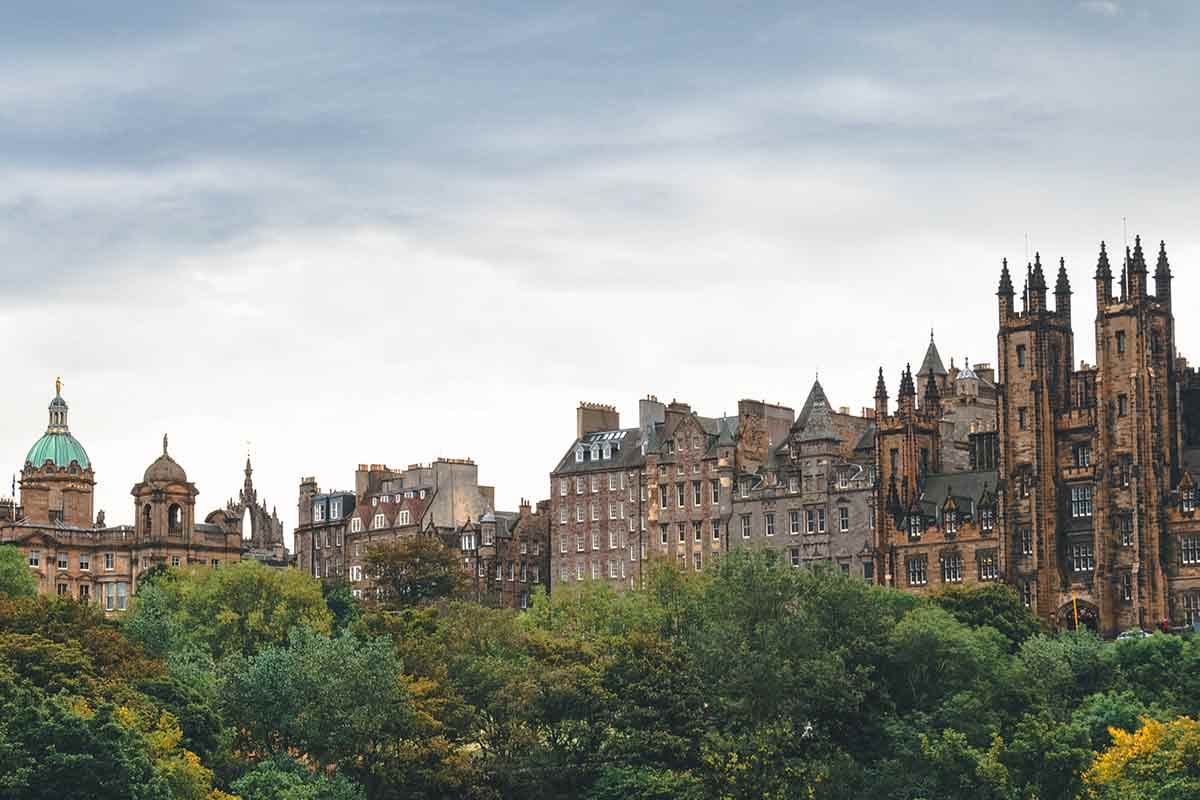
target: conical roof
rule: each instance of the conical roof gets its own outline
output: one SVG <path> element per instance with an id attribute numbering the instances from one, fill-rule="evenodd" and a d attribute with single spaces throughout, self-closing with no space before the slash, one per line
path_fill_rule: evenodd
<path id="1" fill-rule="evenodd" d="M 931 374 L 938 376 L 944 376 L 948 374 L 944 366 L 934 340 L 934 334 L 931 330 L 930 342 L 921 366 L 917 374 L 918 377 L 925 377 Z"/>
<path id="2" fill-rule="evenodd" d="M 802 431 L 799 437 L 800 442 L 820 441 L 829 440 L 835 441 L 839 439 L 833 429 L 833 410 L 819 381 L 815 380 L 802 413 L 804 420 L 802 425 L 798 420 L 797 425 L 801 425 Z"/>

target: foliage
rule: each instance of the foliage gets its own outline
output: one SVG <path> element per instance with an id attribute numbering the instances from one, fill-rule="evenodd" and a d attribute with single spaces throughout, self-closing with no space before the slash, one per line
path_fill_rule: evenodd
<path id="1" fill-rule="evenodd" d="M 0 545 L 0 595 L 6 595 L 10 597 L 31 597 L 37 594 L 37 579 L 31 571 L 25 556 L 17 547 L 10 545 Z"/>
<path id="2" fill-rule="evenodd" d="M 463 572 L 457 555 L 433 535 L 415 535 L 395 542 L 376 544 L 367 548 L 364 561 L 367 572 L 375 577 L 376 585 L 381 591 L 381 600 L 386 606 L 397 608 L 416 606 L 432 601 L 460 596 L 465 586 Z"/>
<path id="3" fill-rule="evenodd" d="M 1021 601 L 1016 591 L 1010 585 L 994 582 L 975 587 L 951 586 L 932 596 L 933 603 L 949 612 L 959 621 L 971 627 L 989 626 L 998 631 L 1009 643 L 1010 649 L 1014 650 L 1035 634 L 1042 632 L 1043 627 L 1038 619 Z"/>
<path id="4" fill-rule="evenodd" d="M 365 796 L 361 788 L 343 775 L 329 775 L 311 770 L 293 758 L 284 755 L 259 761 L 254 767 L 232 783 L 231 788 L 243 800 L 362 800 Z"/>
<path id="5" fill-rule="evenodd" d="M 333 618 L 324 601 L 319 582 L 295 569 L 280 570 L 267 567 L 256 561 L 248 560 L 220 569 L 193 567 L 173 570 L 174 580 L 160 580 L 137 595 L 124 621 L 128 636 L 159 656 L 189 645 L 201 646 L 217 660 L 232 654 L 251 655 L 264 647 L 284 641 L 293 628 L 302 627 L 325 633 L 330 631 Z"/>
<path id="6" fill-rule="evenodd" d="M 1133 733 L 1117 729 L 1112 730 L 1113 745 L 1099 756 L 1084 777 L 1090 797 L 1100 800 L 1181 800 L 1200 797 L 1200 723 L 1187 716 L 1167 723 L 1146 719 L 1140 729 Z"/>

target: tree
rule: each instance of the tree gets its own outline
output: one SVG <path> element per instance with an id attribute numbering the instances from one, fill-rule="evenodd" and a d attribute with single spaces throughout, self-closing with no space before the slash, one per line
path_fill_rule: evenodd
<path id="1" fill-rule="evenodd" d="M 37 580 L 31 571 L 24 555 L 17 547 L 10 545 L 1 545 L 0 550 L 0 595 L 6 595 L 10 597 L 31 597 L 37 595 Z"/>
<path id="2" fill-rule="evenodd" d="M 252 559 L 218 569 L 194 567 L 176 571 L 174 579 L 157 581 L 134 598 L 133 607 L 124 620 L 125 632 L 152 652 L 162 654 L 193 644 L 203 647 L 217 660 L 231 654 L 251 655 L 263 648 L 284 642 L 292 629 L 303 626 L 325 634 L 330 631 L 333 618 L 323 598 L 319 581 L 294 569 L 272 569 Z"/>
<path id="3" fill-rule="evenodd" d="M 434 600 L 456 597 L 462 593 L 465 582 L 462 567 L 456 554 L 434 536 L 416 535 L 397 542 L 373 545 L 367 549 L 365 560 L 366 569 L 374 578 L 384 604 L 395 608 L 415 606 Z"/>
<path id="4" fill-rule="evenodd" d="M 1043 630 L 1040 621 L 1021 601 L 1015 590 L 1010 586 L 999 583 L 990 583 L 977 587 L 950 586 L 932 596 L 933 603 L 949 612 L 962 623 L 972 627 L 990 626 L 1000 632 L 1010 643 L 1009 650 L 1014 651 L 1025 641 Z"/>
<path id="5" fill-rule="evenodd" d="M 286 756 L 279 756 L 258 762 L 253 769 L 233 782 L 230 787 L 241 800 L 364 800 L 365 796 L 361 788 L 343 775 L 328 775 L 319 772 L 315 773 L 293 758 Z"/>
<path id="6" fill-rule="evenodd" d="M 359 603 L 353 595 L 350 587 L 346 581 L 339 579 L 330 579 L 322 582 L 321 586 L 322 592 L 326 605 L 333 617 L 333 623 L 332 632 L 336 634 L 348 629 L 361 617 L 361 611 Z"/>
<path id="7" fill-rule="evenodd" d="M 1200 722 L 1187 717 L 1181 717 L 1168 723 L 1147 719 L 1135 734 L 1113 728 L 1113 745 L 1099 755 L 1084 777 L 1090 797 L 1096 800 L 1189 800 L 1200 797 Z"/>

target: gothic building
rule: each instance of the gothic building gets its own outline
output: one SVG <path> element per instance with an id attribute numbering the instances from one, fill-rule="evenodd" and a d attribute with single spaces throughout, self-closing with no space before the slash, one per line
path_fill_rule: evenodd
<path id="1" fill-rule="evenodd" d="M 56 394 L 49 406 L 49 422 L 46 432 L 29 450 L 21 470 L 20 497 L 0 501 L 0 543 L 15 545 L 22 550 L 38 582 L 39 592 L 101 604 L 106 611 L 124 611 L 141 575 L 155 566 L 220 565 L 242 558 L 241 520 L 216 511 L 204 522 L 195 521 L 195 502 L 198 492 L 180 465 L 169 454 L 165 435 L 162 454 L 147 467 L 142 480 L 132 488 L 135 525 L 107 526 L 102 511 L 93 518 L 94 466 L 81 443 L 70 433 L 67 404 L 61 394 L 61 382 L 56 382 Z"/>
<path id="2" fill-rule="evenodd" d="M 890 414 L 881 371 L 877 397 L 877 503 L 885 510 L 875 542 L 881 582 L 920 591 L 950 584 L 1004 579 L 1016 587 L 1025 603 L 1056 628 L 1086 625 L 1109 635 L 1127 628 L 1200 622 L 1200 521 L 1196 517 L 1200 398 L 1195 374 L 1175 352 L 1170 268 L 1164 244 L 1159 247 L 1152 294 L 1140 237 L 1126 253 L 1117 279 L 1102 243 L 1095 273 L 1096 365 L 1075 364 L 1071 315 L 1072 291 L 1064 263 L 1060 260 L 1051 309 L 1040 255 L 1028 266 L 1020 310 L 1007 262 L 1002 267 L 998 298 L 999 319 L 995 435 L 983 429 L 971 436 L 971 469 L 948 470 L 940 434 L 945 411 L 935 376 L 917 388 L 907 370 L 902 378 L 898 409 Z M 920 387 L 927 402 L 915 401 Z"/>

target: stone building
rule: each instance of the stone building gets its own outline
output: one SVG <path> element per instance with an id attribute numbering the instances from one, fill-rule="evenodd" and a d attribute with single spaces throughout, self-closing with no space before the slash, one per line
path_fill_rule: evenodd
<path id="1" fill-rule="evenodd" d="M 540 501 L 535 512 L 527 500 L 521 499 L 518 512 L 487 512 L 480 521 L 464 525 L 458 533 L 457 544 L 462 554 L 473 599 L 484 604 L 521 609 L 528 608 L 533 592 L 540 587 L 549 590 L 550 562 L 550 500 Z"/>
<path id="2" fill-rule="evenodd" d="M 924 387 L 928 403 L 918 408 L 910 372 L 902 378 L 898 411 L 887 416 L 887 395 L 881 372 L 877 401 L 878 502 L 889 512 L 882 516 L 875 547 L 881 582 L 922 591 L 948 584 L 1004 579 L 1038 615 L 1060 629 L 1084 624 L 1108 635 L 1127 628 L 1200 622 L 1200 521 L 1196 520 L 1196 470 L 1200 468 L 1200 399 L 1195 374 L 1175 352 L 1170 269 L 1164 245 L 1160 245 L 1151 295 L 1144 252 L 1137 238 L 1116 282 L 1102 243 L 1095 274 L 1097 364 L 1075 366 L 1071 310 L 1072 292 L 1064 263 L 1060 260 L 1052 310 L 1047 303 L 1048 285 L 1038 256 L 1028 267 L 1020 310 L 1007 264 L 1003 264 L 998 294 L 999 320 L 995 434 L 978 422 L 971 438 L 969 470 L 945 470 L 943 402 L 936 379 Z"/>
<path id="3" fill-rule="evenodd" d="M 874 510 L 874 422 L 868 409 L 856 417 L 845 408 L 834 411 L 819 380 L 813 386 L 798 418 L 780 435 L 776 434 L 767 459 L 758 465 L 754 459 L 741 460 L 733 505 L 733 526 L 729 539 L 731 549 L 771 549 L 779 552 L 795 567 L 824 563 L 866 580 L 874 580 L 873 542 Z"/>
<path id="4" fill-rule="evenodd" d="M 15 498 L 0 502 L 0 542 L 20 547 L 38 580 L 39 592 L 102 604 L 106 611 L 123 611 L 137 587 L 139 576 L 155 566 L 205 565 L 214 567 L 242 559 L 241 521 L 217 510 L 202 522 L 195 521 L 197 490 L 182 468 L 169 454 L 165 435 L 162 454 L 151 463 L 140 482 L 133 487 L 134 525 L 107 526 L 102 511 L 93 519 L 94 466 L 82 445 L 69 431 L 68 405 L 61 395 L 61 382 L 56 382 L 56 394 L 49 407 L 49 424 L 45 434 L 30 448 L 21 471 L 19 503 Z"/>

